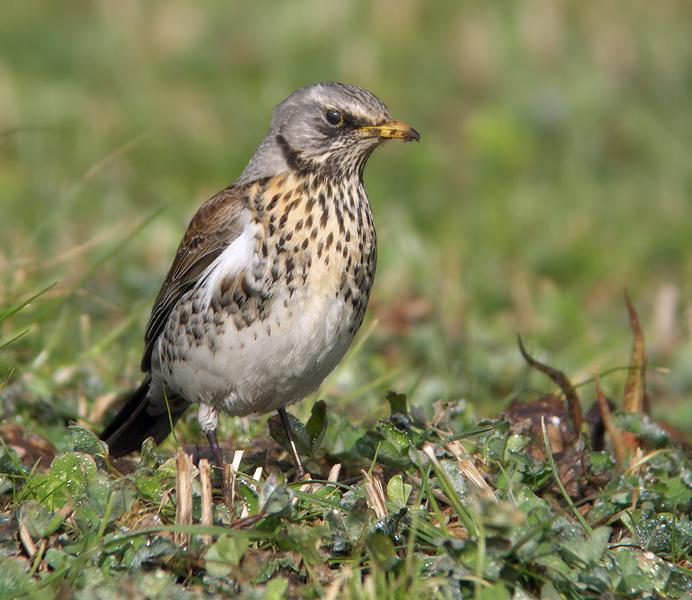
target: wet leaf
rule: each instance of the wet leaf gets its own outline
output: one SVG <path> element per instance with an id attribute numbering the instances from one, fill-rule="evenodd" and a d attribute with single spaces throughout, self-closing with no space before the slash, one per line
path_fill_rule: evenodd
<path id="1" fill-rule="evenodd" d="M 204 556 L 207 572 L 212 575 L 217 576 L 224 576 L 229 574 L 234 566 L 238 566 L 246 549 L 248 548 L 250 541 L 247 535 L 242 532 L 238 532 L 233 535 L 223 535 L 207 550 Z"/>
<path id="2" fill-rule="evenodd" d="M 107 454 L 107 445 L 96 436 L 93 432 L 78 425 L 73 424 L 68 426 L 59 444 L 60 449 L 67 452 L 74 452 L 83 453 L 88 455 L 105 457 Z"/>
<path id="3" fill-rule="evenodd" d="M 138 467 L 140 471 L 144 470 L 152 472 L 156 470 L 158 466 L 162 464 L 164 460 L 153 438 L 149 437 L 142 443 L 140 455 L 140 461 Z"/>
<path id="4" fill-rule="evenodd" d="M 384 436 L 384 439 L 392 444 L 397 449 L 397 453 L 401 455 L 407 453 L 409 447 L 411 446 L 412 442 L 408 434 L 397 427 L 391 422 L 386 422 L 380 425 L 380 430 Z"/>
<path id="5" fill-rule="evenodd" d="M 161 501 L 163 497 L 164 488 L 163 488 L 162 483 L 159 477 L 154 475 L 149 476 L 140 476 L 136 478 L 135 483 L 138 493 L 145 499 L 157 503 Z"/>
<path id="6" fill-rule="evenodd" d="M 19 519 L 27 528 L 32 538 L 37 539 L 47 536 L 55 532 L 63 522 L 63 518 L 60 514 L 52 512 L 39 502 L 34 500 L 28 500 L 22 503 L 19 513 Z"/>
<path id="7" fill-rule="evenodd" d="M 321 564 L 324 560 L 324 556 L 320 548 L 322 544 L 323 537 L 327 532 L 324 527 L 314 526 L 310 527 L 290 524 L 286 529 L 286 534 L 282 536 L 278 543 L 281 548 L 301 554 L 304 560 L 310 564 Z"/>
<path id="8" fill-rule="evenodd" d="M 253 581 L 257 583 L 261 583 L 273 577 L 275 573 L 281 569 L 288 569 L 296 573 L 300 572 L 298 566 L 292 555 L 287 554 L 283 556 L 275 556 L 264 562 L 259 572 Z"/>
<path id="9" fill-rule="evenodd" d="M 366 541 L 366 546 L 373 560 L 382 568 L 386 570 L 391 570 L 399 563 L 399 559 L 396 553 L 393 541 L 386 535 L 380 532 L 369 535 Z"/>
<path id="10" fill-rule="evenodd" d="M 589 566 L 595 566 L 601 559 L 607 547 L 611 531 L 609 527 L 600 527 L 593 530 L 591 536 L 584 538 L 579 538 L 566 541 L 561 543 L 560 546 L 563 550 L 563 555 L 569 560 L 583 563 Z"/>
<path id="11" fill-rule="evenodd" d="M 7 557 L 0 559 L 0 598 L 17 598 L 25 595 L 30 588 L 32 581 L 28 573 L 28 563 L 15 557 Z"/>
<path id="12" fill-rule="evenodd" d="M 137 489 L 135 484 L 132 480 L 125 478 L 121 478 L 113 483 L 110 487 L 110 493 L 112 497 L 111 502 L 111 519 L 115 520 L 130 510 L 137 496 Z"/>
<path id="13" fill-rule="evenodd" d="M 90 498 L 83 498 L 75 503 L 72 517 L 77 526 L 82 532 L 97 531 L 100 527 L 103 514 L 100 506 Z"/>
<path id="14" fill-rule="evenodd" d="M 326 409 L 326 404 L 323 400 L 319 400 L 313 405 L 311 415 L 305 426 L 306 432 L 310 441 L 310 454 L 313 455 L 318 450 L 322 443 L 327 430 L 328 424 Z"/>
<path id="15" fill-rule="evenodd" d="M 241 481 L 243 480 L 237 482 L 237 489 L 246 505 L 248 509 L 249 514 L 256 514 L 259 510 L 260 507 L 259 496 L 256 486 L 248 481 Z"/>
<path id="16" fill-rule="evenodd" d="M 259 502 L 262 507 L 262 511 L 268 515 L 290 515 L 292 508 L 292 500 L 294 496 L 288 487 L 283 483 L 278 481 L 276 477 L 272 475 L 265 483 L 261 491 Z"/>
<path id="17" fill-rule="evenodd" d="M 123 561 L 124 565 L 131 569 L 138 569 L 147 563 L 151 563 L 153 559 L 161 557 L 170 557 L 176 555 L 179 551 L 179 547 L 169 538 L 160 536 L 156 536 L 147 540 L 136 549 L 129 553 L 127 561 Z"/>
<path id="18" fill-rule="evenodd" d="M 403 469 L 409 464 L 408 453 L 408 447 L 405 455 L 390 441 L 386 439 L 382 433 L 374 431 L 368 431 L 364 436 L 357 441 L 355 447 L 359 454 L 363 457 L 372 460 L 377 457 L 378 462 L 387 466 Z"/>
<path id="19" fill-rule="evenodd" d="M 455 491 L 462 500 L 467 496 L 468 491 L 468 487 L 463 475 L 455 461 L 449 460 L 442 460 L 440 462 L 445 472 Z"/>
<path id="20" fill-rule="evenodd" d="M 288 580 L 282 577 L 277 577 L 270 582 L 265 586 L 263 598 L 266 600 L 282 600 L 285 596 L 286 591 L 288 587 Z"/>
<path id="21" fill-rule="evenodd" d="M 405 484 L 401 475 L 397 474 L 390 479 L 387 485 L 387 499 L 391 502 L 398 508 L 405 507 L 408 501 L 410 495 L 413 488 L 410 484 Z"/>
<path id="22" fill-rule="evenodd" d="M 312 447 L 312 440 L 305 426 L 297 417 L 287 412 L 286 414 L 289 422 L 294 442 L 299 453 L 303 455 L 310 455 Z M 269 432 L 271 437 L 286 450 L 290 452 L 290 444 L 281 420 L 278 415 L 274 415 L 268 420 Z"/>
<path id="23" fill-rule="evenodd" d="M 386 398 L 390 406 L 390 410 L 391 414 L 408 414 L 408 405 L 407 396 L 404 394 L 400 394 L 393 391 L 389 391 Z"/>
<path id="24" fill-rule="evenodd" d="M 61 569 L 69 565 L 70 561 L 70 557 L 63 551 L 56 548 L 49 548 L 46 552 L 44 559 L 47 565 L 49 566 L 54 570 Z M 1 593 L 0 597 L 2 597 Z"/>
<path id="25" fill-rule="evenodd" d="M 675 552 L 681 555 L 692 552 L 692 526 L 689 515 L 683 513 L 679 514 L 664 513 L 660 514 L 653 514 L 649 511 L 640 510 L 632 512 L 632 519 L 635 531 L 643 548 L 658 554 L 667 554 Z"/>
<path id="26" fill-rule="evenodd" d="M 488 587 L 481 587 L 480 592 L 478 596 L 480 600 L 510 600 L 510 594 L 506 587 L 501 583 L 497 583 Z"/>
<path id="27" fill-rule="evenodd" d="M 62 507 L 67 503 L 79 500 L 88 495 L 89 487 L 93 481 L 92 491 L 97 492 L 100 485 L 106 480 L 103 474 L 97 474 L 97 467 L 92 457 L 86 454 L 74 453 L 66 453 L 55 457 L 48 474 L 36 473 L 27 484 L 27 492 L 51 509 Z"/>

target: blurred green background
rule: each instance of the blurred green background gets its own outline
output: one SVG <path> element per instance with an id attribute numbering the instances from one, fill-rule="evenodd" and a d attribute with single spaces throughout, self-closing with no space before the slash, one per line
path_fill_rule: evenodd
<path id="1" fill-rule="evenodd" d="M 369 88 L 423 134 L 420 145 L 389 145 L 372 157 L 365 174 L 381 242 L 378 275 L 361 347 L 319 392 L 336 412 L 350 410 L 354 420 L 386 413 L 385 389 L 410 393 L 414 403 L 427 407 L 436 399 L 464 398 L 481 414 L 496 414 L 513 395 L 552 389 L 541 375 L 529 375 L 516 349 L 515 333 L 522 332 L 530 350 L 577 381 L 627 364 L 631 339 L 622 292 L 627 286 L 645 327 L 650 358 L 649 385 L 656 415 L 692 432 L 692 255 L 692 162 L 689 155 L 692 136 L 692 4 L 677 2 L 473 2 L 412 0 L 259 2 L 103 1 L 26 2 L 0 5 L 0 306 L 13 306 L 53 282 L 60 282 L 42 298 L 0 328 L 0 341 L 27 332 L 2 351 L 4 412 L 18 419 L 97 418 L 114 394 L 136 383 L 144 322 L 189 217 L 206 198 L 235 179 L 267 129 L 272 107 L 297 87 L 323 80 L 340 80 Z M 607 391 L 618 400 L 625 374 L 617 370 L 603 378 Z M 587 405 L 594 395 L 588 384 L 580 389 Z"/>

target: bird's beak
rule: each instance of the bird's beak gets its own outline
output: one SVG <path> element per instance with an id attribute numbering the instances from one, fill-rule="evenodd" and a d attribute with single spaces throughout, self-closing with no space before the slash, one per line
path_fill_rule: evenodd
<path id="1" fill-rule="evenodd" d="M 380 125 L 368 126 L 362 126 L 357 130 L 367 137 L 377 137 L 385 139 L 397 139 L 405 141 L 420 141 L 420 135 L 413 127 L 401 121 L 393 120 Z"/>

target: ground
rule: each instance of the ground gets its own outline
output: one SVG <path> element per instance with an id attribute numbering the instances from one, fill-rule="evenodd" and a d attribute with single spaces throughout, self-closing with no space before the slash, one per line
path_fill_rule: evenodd
<path id="1" fill-rule="evenodd" d="M 646 573 L 674 586 L 689 576 L 689 456 L 679 449 L 692 433 L 690 302 L 692 220 L 687 142 L 692 136 L 688 5 L 617 2 L 605 6 L 533 0 L 516 5 L 380 0 L 376 2 L 197 4 L 180 1 L 56 4 L 37 0 L 0 7 L 0 381 L 2 496 L 4 595 L 106 591 L 122 584 L 134 594 L 230 593 L 320 596 L 332 588 L 337 597 L 413 593 L 505 598 L 510 593 L 578 594 L 611 588 L 619 595 L 661 594 Z M 307 434 L 315 478 L 339 462 L 343 487 L 324 485 L 303 491 L 279 474 L 289 469 L 279 444 L 269 439 L 266 418 L 221 422 L 228 455 L 245 448 L 241 471 L 250 476 L 262 465 L 262 486 L 239 484 L 248 513 L 275 512 L 234 534 L 218 495 L 213 552 L 201 543 L 198 484 L 193 485 L 194 524 L 188 551 L 175 542 L 175 450 L 203 442 L 192 411 L 163 447 L 130 464 L 109 465 L 88 430 L 98 431 L 120 394 L 137 384 L 144 322 L 186 223 L 198 204 L 236 177 L 266 130 L 272 105 L 299 86 L 330 78 L 367 86 L 423 135 L 419 145 L 387 146 L 372 157 L 365 175 L 381 242 L 377 278 L 368 315 L 353 351 L 316 395 L 293 409 L 304 423 L 323 399 L 329 424 L 321 444 Z M 504 417 L 512 401 L 535 402 L 560 388 L 527 364 L 516 347 L 517 332 L 535 357 L 564 372 L 575 385 L 586 413 L 597 398 L 593 378 L 598 374 L 620 430 L 632 430 L 642 453 L 617 466 L 608 436 L 604 450 L 584 446 L 584 487 L 567 489 L 575 510 L 556 486 L 537 422 L 518 433 Z M 651 418 L 621 413 L 633 337 L 623 296 L 628 288 L 646 337 Z M 447 430 L 458 435 L 472 462 L 501 504 L 467 491 L 459 457 L 448 447 Z M 392 411 L 388 391 L 406 395 L 406 407 Z M 443 474 L 424 451 L 426 441 L 434 448 Z M 377 480 L 383 485 L 384 506 L 377 507 Z M 574 513 L 582 508 L 590 534 Z"/>

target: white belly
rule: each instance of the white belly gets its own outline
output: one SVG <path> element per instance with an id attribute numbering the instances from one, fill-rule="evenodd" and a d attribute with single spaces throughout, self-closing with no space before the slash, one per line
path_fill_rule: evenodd
<path id="1" fill-rule="evenodd" d="M 344 355 L 353 338 L 351 331 L 353 312 L 351 304 L 331 293 L 291 298 L 284 307 L 283 297 L 276 298 L 270 315 L 263 321 L 257 321 L 238 331 L 230 321 L 219 335 L 214 334 L 214 352 L 204 340 L 200 346 L 190 346 L 176 358 L 167 362 L 160 351 L 162 376 L 167 385 L 190 401 L 208 404 L 233 415 L 246 415 L 252 413 L 267 413 L 302 399 L 316 389 Z"/>

